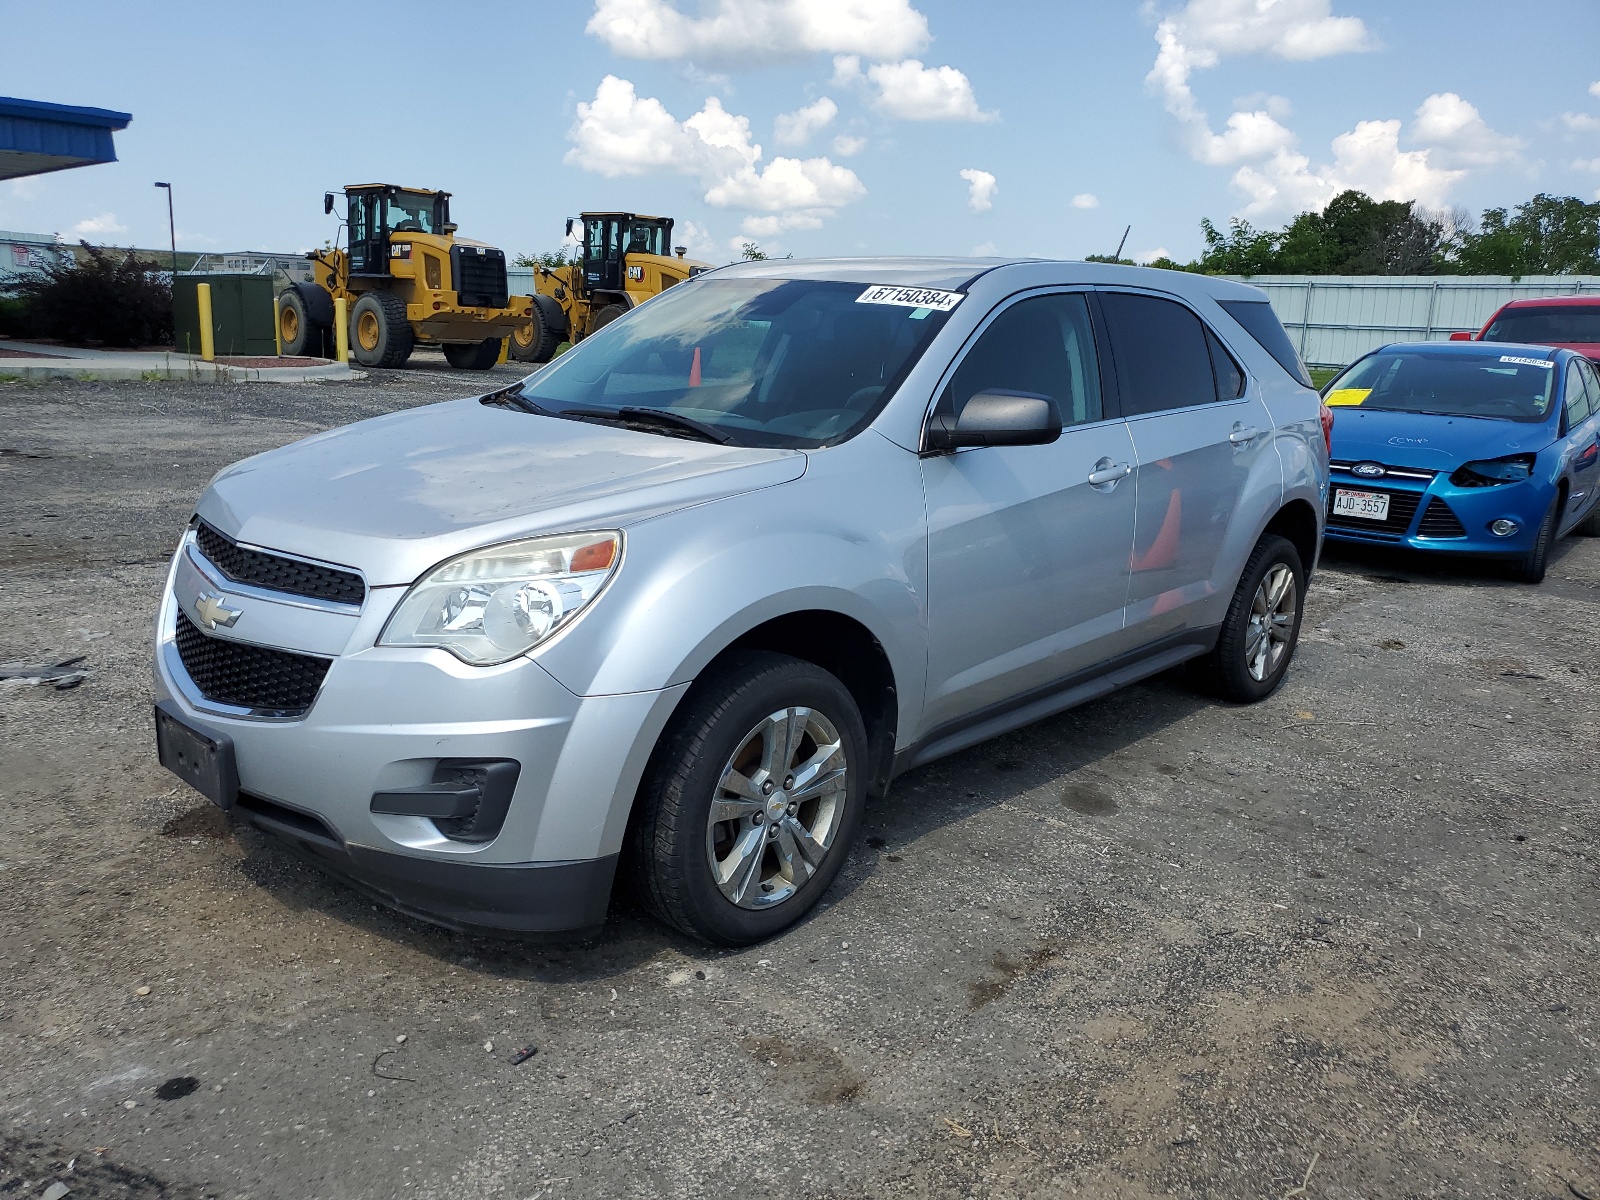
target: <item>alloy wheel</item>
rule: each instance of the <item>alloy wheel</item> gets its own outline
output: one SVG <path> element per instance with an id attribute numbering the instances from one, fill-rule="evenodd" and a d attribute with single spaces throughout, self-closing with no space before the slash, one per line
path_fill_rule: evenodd
<path id="1" fill-rule="evenodd" d="M 814 875 L 833 846 L 845 808 L 849 766 L 839 731 L 827 717 L 813 708 L 790 707 L 771 713 L 743 738 L 722 771 L 710 807 L 706 838 L 708 862 L 722 896 L 743 909 L 764 909 L 787 901 Z"/>
<path id="2" fill-rule="evenodd" d="M 1269 678 L 1279 667 L 1287 653 L 1294 627 L 1297 608 L 1297 587 L 1294 574 L 1289 566 L 1280 562 L 1270 569 L 1260 583 L 1253 598 L 1246 637 L 1245 656 L 1247 669 L 1252 679 L 1260 683 Z"/>

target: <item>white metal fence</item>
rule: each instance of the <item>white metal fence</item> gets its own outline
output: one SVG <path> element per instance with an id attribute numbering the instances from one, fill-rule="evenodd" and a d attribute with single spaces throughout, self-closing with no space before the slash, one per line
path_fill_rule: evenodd
<path id="1" fill-rule="evenodd" d="M 1453 331 L 1477 331 L 1497 308 L 1509 300 L 1600 292 L 1600 278 L 1567 275 L 1511 277 L 1487 276 L 1260 276 L 1234 278 L 1264 290 L 1304 361 L 1313 366 L 1342 366 L 1386 342 L 1447 339 Z"/>

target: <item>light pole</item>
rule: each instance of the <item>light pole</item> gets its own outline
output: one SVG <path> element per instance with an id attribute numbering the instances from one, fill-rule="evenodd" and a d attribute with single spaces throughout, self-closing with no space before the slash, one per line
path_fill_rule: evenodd
<path id="1" fill-rule="evenodd" d="M 172 188 L 170 182 L 156 182 L 154 186 L 166 190 L 169 209 L 169 234 L 171 241 L 172 271 L 174 278 L 174 287 L 177 271 L 177 263 L 175 239 L 175 227 L 173 213 Z"/>

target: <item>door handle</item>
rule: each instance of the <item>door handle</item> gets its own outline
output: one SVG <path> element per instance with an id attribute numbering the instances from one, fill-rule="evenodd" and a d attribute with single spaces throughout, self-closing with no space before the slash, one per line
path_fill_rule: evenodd
<path id="1" fill-rule="evenodd" d="M 1089 484 L 1097 487 L 1111 485 L 1132 473 L 1132 467 L 1126 463 L 1114 463 L 1108 458 L 1102 458 L 1096 464 L 1087 477 Z"/>
<path id="2" fill-rule="evenodd" d="M 1258 435 L 1258 430 L 1252 426 L 1246 426 L 1241 423 L 1236 422 L 1229 436 L 1230 443 L 1237 445 L 1247 444 L 1255 439 Z"/>

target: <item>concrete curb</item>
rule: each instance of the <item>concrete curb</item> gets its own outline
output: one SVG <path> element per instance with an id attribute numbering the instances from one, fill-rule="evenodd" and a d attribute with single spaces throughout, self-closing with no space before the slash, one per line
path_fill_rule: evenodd
<path id="1" fill-rule="evenodd" d="M 0 379 L 17 378 L 27 381 L 58 379 L 85 381 L 186 381 L 213 383 L 258 382 L 299 383 L 339 380 L 347 381 L 365 378 L 365 373 L 355 371 L 346 363 L 332 363 L 320 366 L 271 368 L 241 367 L 187 360 L 175 362 L 153 356 L 156 360 L 148 364 L 126 361 L 108 361 L 85 358 L 52 360 L 28 359 L 0 359 Z"/>

